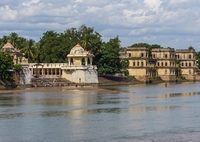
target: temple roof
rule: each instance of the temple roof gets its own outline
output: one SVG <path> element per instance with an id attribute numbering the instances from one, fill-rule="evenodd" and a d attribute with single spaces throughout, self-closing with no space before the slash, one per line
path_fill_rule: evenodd
<path id="1" fill-rule="evenodd" d="M 77 56 L 80 57 L 91 56 L 95 56 L 88 51 L 85 51 L 81 46 L 80 44 L 76 44 L 71 50 L 69 55 L 68 53 L 68 57 L 74 57 L 72 56 L 77 57 Z"/>
<path id="2" fill-rule="evenodd" d="M 15 52 L 15 49 L 11 43 L 7 42 L 6 45 L 5 43 L 1 50 L 5 52 Z"/>

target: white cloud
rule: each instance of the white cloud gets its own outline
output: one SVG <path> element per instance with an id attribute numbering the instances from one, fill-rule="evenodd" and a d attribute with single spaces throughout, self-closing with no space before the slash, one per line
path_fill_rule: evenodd
<path id="1" fill-rule="evenodd" d="M 33 4 L 37 4 L 40 0 L 34 0 L 30 1 L 22 3 L 22 5 L 26 6 L 30 7 L 29 6 Z"/>
<path id="2" fill-rule="evenodd" d="M 162 46 L 178 48 L 186 48 L 190 45 L 200 50 L 199 44 L 200 18 L 200 9 L 199 11 L 200 1 L 196 0 L 114 0 L 116 1 L 105 0 L 101 1 L 87 0 L 14 0 L 0 1 L 0 16 L 1 20 L 0 35 L 6 34 L 9 32 L 18 31 L 18 34 L 27 37 L 33 38 L 38 40 L 42 35 L 42 34 L 48 30 L 64 31 L 69 28 L 73 27 L 77 28 L 84 24 L 87 26 L 92 27 L 103 36 L 103 39 L 108 40 L 118 35 L 121 41 L 122 46 L 128 46 L 134 44 L 132 43 L 141 42 L 156 43 Z"/>

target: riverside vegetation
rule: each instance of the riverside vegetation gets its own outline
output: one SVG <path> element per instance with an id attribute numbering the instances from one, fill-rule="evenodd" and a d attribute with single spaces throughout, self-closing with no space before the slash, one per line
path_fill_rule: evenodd
<path id="1" fill-rule="evenodd" d="M 99 75 L 120 73 L 124 74 L 129 78 L 135 78 L 129 76 L 127 68 L 128 68 L 129 63 L 127 59 L 120 60 L 118 52 L 123 48 L 120 44 L 120 40 L 118 36 L 112 38 L 107 42 L 103 41 L 101 35 L 93 28 L 82 25 L 78 29 L 74 28 L 67 29 L 63 32 L 59 33 L 53 30 L 45 32 L 38 42 L 37 42 L 32 39 L 27 39 L 18 35 L 18 34 L 14 32 L 7 36 L 5 34 L 0 40 L 0 48 L 8 41 L 16 48 L 21 50 L 26 58 L 28 58 L 29 63 L 63 63 L 68 62 L 66 57 L 69 53 L 72 47 L 78 42 L 85 50 L 92 52 L 95 56 L 93 60 L 93 64 L 97 65 L 98 69 L 98 73 Z M 11 80 L 13 79 L 9 71 L 9 70 L 13 70 L 18 71 L 23 68 L 19 65 L 14 65 L 10 56 L 6 53 L 0 52 L 0 79 L 4 79 Z M 156 48 L 162 48 L 162 46 L 157 44 L 151 45 L 147 43 L 135 43 L 129 47 L 149 47 L 149 54 L 151 54 L 151 49 Z M 196 57 L 200 62 L 200 52 L 196 52 Z M 193 48 L 191 45 L 189 48 Z"/>

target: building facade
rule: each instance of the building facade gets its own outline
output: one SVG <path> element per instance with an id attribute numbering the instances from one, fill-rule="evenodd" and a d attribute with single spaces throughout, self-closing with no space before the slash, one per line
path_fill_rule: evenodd
<path id="1" fill-rule="evenodd" d="M 148 52 L 148 48 L 144 47 L 140 47 L 132 48 L 130 47 L 126 49 L 126 57 L 127 57 L 129 61 L 129 65 L 128 69 L 129 73 L 130 76 L 134 76 L 137 80 L 143 81 L 147 81 L 149 76 L 148 67 L 149 69 L 149 61 Z"/>
<path id="2" fill-rule="evenodd" d="M 128 69 L 130 77 L 131 76 L 133 76 L 138 80 L 142 81 L 147 82 L 154 78 L 159 77 L 163 80 L 166 81 L 176 81 L 179 77 L 183 77 L 187 80 L 195 80 L 196 73 L 197 67 L 196 63 L 195 50 L 193 49 L 176 50 L 173 48 L 155 48 L 151 50 L 151 54 L 147 47 L 127 47 L 125 52 L 123 48 L 123 52 L 119 52 L 119 54 L 124 54 L 119 56 L 125 58 L 129 59 L 129 65 Z"/>
<path id="3" fill-rule="evenodd" d="M 193 49 L 177 49 L 176 52 L 176 59 L 178 62 L 178 64 L 179 74 L 183 76 L 188 80 L 196 80 L 195 77 L 197 68 L 196 61 L 195 50 Z"/>
<path id="4" fill-rule="evenodd" d="M 152 58 L 156 60 L 155 64 L 155 68 L 157 73 L 155 74 L 160 77 L 161 77 L 162 80 L 167 81 L 175 81 L 176 79 L 176 67 L 175 58 L 176 60 L 175 52 L 174 48 L 154 48 L 154 50 L 153 48 L 151 52 L 152 54 Z"/>

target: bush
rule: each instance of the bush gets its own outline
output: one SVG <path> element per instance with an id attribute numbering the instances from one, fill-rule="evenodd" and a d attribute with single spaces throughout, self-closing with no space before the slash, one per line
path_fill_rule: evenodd
<path id="1" fill-rule="evenodd" d="M 183 80 L 187 79 L 185 77 L 181 75 L 182 76 L 179 76 L 177 77 Z"/>
<path id="2" fill-rule="evenodd" d="M 153 79 L 157 80 L 161 80 L 163 79 L 159 76 L 155 76 L 154 78 L 153 76 Z"/>
<path id="3" fill-rule="evenodd" d="M 127 76 L 127 79 L 135 79 L 135 76 Z"/>

